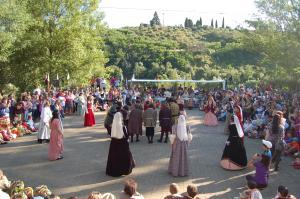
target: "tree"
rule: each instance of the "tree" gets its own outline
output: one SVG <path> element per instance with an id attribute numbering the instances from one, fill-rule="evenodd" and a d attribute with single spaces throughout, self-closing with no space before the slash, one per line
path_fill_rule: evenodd
<path id="1" fill-rule="evenodd" d="M 196 25 L 195 23 L 196 28 L 200 29 L 202 26 L 202 18 L 200 16 L 200 19 L 196 21 Z"/>
<path id="2" fill-rule="evenodd" d="M 188 18 L 186 18 L 185 21 L 184 25 L 186 29 L 187 28 L 193 28 L 194 25 L 192 20 Z"/>
<path id="3" fill-rule="evenodd" d="M 50 72 L 50 79 L 54 78 L 56 74 L 65 79 L 68 73 L 73 81 L 74 80 L 79 84 L 84 83 L 88 83 L 95 69 L 99 67 L 103 67 L 106 60 L 102 50 L 103 44 L 101 34 L 103 27 L 101 22 L 102 18 L 102 14 L 98 12 L 99 0 L 93 0 L 43 1 L 37 0 L 24 0 L 22 6 L 30 17 L 30 23 L 24 32 L 18 38 L 14 43 L 14 51 L 9 60 L 10 70 L 13 75 L 9 80 L 18 86 L 23 90 L 34 86 L 42 82 L 45 74 Z"/>
<path id="4" fill-rule="evenodd" d="M 222 23 L 222 27 L 224 30 L 225 26 L 225 21 L 223 16 Z"/>
<path id="5" fill-rule="evenodd" d="M 0 88 L 2 88 L 6 83 L 11 82 L 12 75 L 17 71 L 11 71 L 10 58 L 13 54 L 15 49 L 14 46 L 15 43 L 24 33 L 30 22 L 30 15 L 26 12 L 25 5 L 24 1 L 1 0 L 0 7 L 1 12 L 0 13 Z"/>
<path id="6" fill-rule="evenodd" d="M 150 24 L 152 27 L 157 26 L 161 26 L 161 24 L 160 20 L 156 11 L 155 12 L 153 17 L 151 21 L 150 19 Z"/>
<path id="7" fill-rule="evenodd" d="M 215 28 L 218 28 L 218 23 L 216 19 L 215 24 Z"/>
<path id="8" fill-rule="evenodd" d="M 211 23 L 211 27 L 214 28 L 214 20 L 212 18 Z"/>
<path id="9" fill-rule="evenodd" d="M 256 0 L 255 3 L 259 10 L 264 14 L 271 20 L 276 23 L 279 29 L 282 30 L 288 30 L 294 32 L 298 32 L 299 34 L 300 28 L 300 1 L 298 0 L 278 0 L 274 1 L 268 0 Z"/>

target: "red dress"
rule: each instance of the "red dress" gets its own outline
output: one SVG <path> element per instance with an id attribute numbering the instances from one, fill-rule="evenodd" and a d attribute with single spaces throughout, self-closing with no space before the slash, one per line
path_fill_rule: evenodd
<path id="1" fill-rule="evenodd" d="M 84 126 L 91 126 L 95 125 L 95 119 L 94 114 L 92 110 L 92 103 L 87 103 L 87 112 L 85 114 Z"/>

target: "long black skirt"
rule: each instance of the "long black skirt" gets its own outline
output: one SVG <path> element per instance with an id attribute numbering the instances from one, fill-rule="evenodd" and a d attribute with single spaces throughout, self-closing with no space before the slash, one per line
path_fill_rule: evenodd
<path id="1" fill-rule="evenodd" d="M 154 136 L 154 127 L 146 127 L 146 136 Z"/>
<path id="2" fill-rule="evenodd" d="M 129 143 L 128 143 L 126 138 L 120 139 L 118 139 L 112 138 L 110 145 L 108 157 L 106 170 L 106 174 L 110 176 L 117 177 L 130 174 L 135 166 L 134 160 L 129 148 Z"/>

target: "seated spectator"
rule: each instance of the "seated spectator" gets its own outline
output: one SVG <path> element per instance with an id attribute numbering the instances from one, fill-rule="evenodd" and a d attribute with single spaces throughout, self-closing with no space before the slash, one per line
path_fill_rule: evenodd
<path id="1" fill-rule="evenodd" d="M 246 190 L 241 193 L 240 194 L 240 195 L 239 199 L 250 199 L 251 195 L 251 194 L 250 190 Z"/>
<path id="2" fill-rule="evenodd" d="M 126 181 L 124 186 L 124 190 L 120 193 L 119 198 L 120 199 L 144 199 L 144 198 L 141 194 L 137 192 L 137 186 L 138 186 L 137 182 L 134 181 L 136 180 L 130 179 Z"/>
<path id="3" fill-rule="evenodd" d="M 49 199 L 60 199 L 60 197 L 53 194 L 51 195 L 49 195 L 51 196 L 47 198 Z M 102 199 L 102 198 L 101 197 L 101 199 Z"/>
<path id="4" fill-rule="evenodd" d="M 184 196 L 184 199 L 200 199 L 200 197 L 198 195 L 198 191 L 196 186 L 192 185 L 188 185 L 187 188 L 187 196 Z"/>
<path id="5" fill-rule="evenodd" d="M 51 192 L 46 185 L 41 185 L 35 188 L 35 196 L 39 196 L 43 198 L 49 197 L 49 196 L 53 194 Z"/>
<path id="6" fill-rule="evenodd" d="M 0 198 L 3 199 L 10 199 L 10 197 L 7 193 L 2 190 L 4 190 L 10 187 L 10 183 L 7 179 L 5 175 L 4 175 L 2 170 L 0 170 Z"/>
<path id="7" fill-rule="evenodd" d="M 102 199 L 102 194 L 98 192 L 92 192 L 88 197 L 88 199 Z"/>
<path id="8" fill-rule="evenodd" d="M 115 195 L 114 195 L 110 193 L 106 193 L 102 195 L 102 199 L 116 199 Z"/>
<path id="9" fill-rule="evenodd" d="M 29 187 L 26 187 L 24 190 L 24 192 L 27 197 L 27 199 L 34 199 L 34 192 L 33 188 Z"/>
<path id="10" fill-rule="evenodd" d="M 296 197 L 292 195 L 289 195 L 289 192 L 287 187 L 281 185 L 281 186 L 278 187 L 277 192 L 277 193 L 274 199 L 296 199 Z"/>
<path id="11" fill-rule="evenodd" d="M 9 182 L 6 176 L 5 176 L 2 170 L 0 170 L 0 190 L 4 190 L 10 188 L 11 182 L 10 184 L 10 180 Z"/>
<path id="12" fill-rule="evenodd" d="M 257 154 L 252 157 L 252 159 L 248 162 L 248 166 L 251 168 L 255 167 L 256 171 L 254 176 L 250 175 L 247 175 L 246 177 L 247 181 L 253 181 L 257 184 L 257 188 L 262 189 L 266 187 L 267 187 L 268 183 L 269 171 L 270 162 L 270 158 L 267 156 L 263 154 L 261 155 L 261 159 L 260 161 L 256 161 L 260 156 Z"/>
<path id="13" fill-rule="evenodd" d="M 172 183 L 171 185 L 170 183 L 169 190 L 171 194 L 165 197 L 164 199 L 180 199 L 184 198 L 179 194 L 179 187 L 176 183 Z"/>
<path id="14" fill-rule="evenodd" d="M 257 188 L 257 185 L 255 181 L 248 181 L 247 185 L 249 189 L 250 193 L 250 199 L 263 199 L 263 198 L 260 192 Z"/>

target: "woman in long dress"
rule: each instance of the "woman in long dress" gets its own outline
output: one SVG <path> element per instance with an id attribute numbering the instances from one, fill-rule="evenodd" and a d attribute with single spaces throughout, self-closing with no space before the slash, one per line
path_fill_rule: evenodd
<path id="1" fill-rule="evenodd" d="M 204 121 L 204 125 L 209 126 L 217 126 L 218 124 L 217 118 L 215 114 L 216 108 L 216 104 L 212 96 L 210 95 L 209 95 L 207 104 L 206 105 L 204 109 L 205 113 Z"/>
<path id="2" fill-rule="evenodd" d="M 233 117 L 237 117 L 236 116 L 231 117 L 231 122 L 228 128 L 230 133 L 226 143 L 226 145 L 223 152 L 222 158 L 220 163 L 223 168 L 229 170 L 239 170 L 244 169 L 247 165 L 247 156 L 242 137 L 243 137 L 243 134 L 239 133 L 238 134 L 238 129 L 242 130 L 240 126 L 236 126 L 241 124 L 239 124 L 238 117 L 236 120 L 237 124 L 234 121 Z"/>
<path id="3" fill-rule="evenodd" d="M 48 142 L 50 141 L 50 125 L 49 123 L 52 117 L 52 112 L 50 108 L 50 103 L 48 100 L 46 101 L 45 102 L 41 112 L 41 116 L 38 133 L 37 136 L 39 144 L 40 142 L 41 144 L 44 140 Z"/>
<path id="4" fill-rule="evenodd" d="M 92 100 L 93 101 L 91 96 L 88 96 L 87 101 L 87 110 L 85 114 L 84 125 L 85 126 L 94 126 L 95 124 L 95 117 L 93 111 L 93 104 Z"/>
<path id="5" fill-rule="evenodd" d="M 62 123 L 59 117 L 59 113 L 58 111 L 54 111 L 53 114 L 53 116 L 50 123 L 51 134 L 50 138 L 50 142 L 48 150 L 48 159 L 51 160 L 58 160 L 63 158 L 63 155 L 62 157 L 64 147 L 63 142 L 63 128 Z"/>
<path id="6" fill-rule="evenodd" d="M 108 157 L 106 170 L 106 174 L 110 176 L 117 177 L 130 174 L 135 166 L 135 164 L 129 147 L 127 130 L 125 126 L 123 124 L 123 120 L 122 113 L 118 112 L 114 115 L 114 116 L 111 133 L 111 140 Z"/>
<path id="7" fill-rule="evenodd" d="M 172 150 L 169 162 L 169 166 L 168 171 L 171 175 L 176 176 L 187 176 L 189 171 L 188 166 L 188 157 L 187 150 L 188 146 L 190 139 L 189 141 L 188 135 L 190 132 L 189 128 L 187 128 L 185 116 L 181 115 L 180 115 L 178 119 L 178 123 L 177 124 L 173 126 L 175 135 L 175 139 L 172 145 Z"/>

